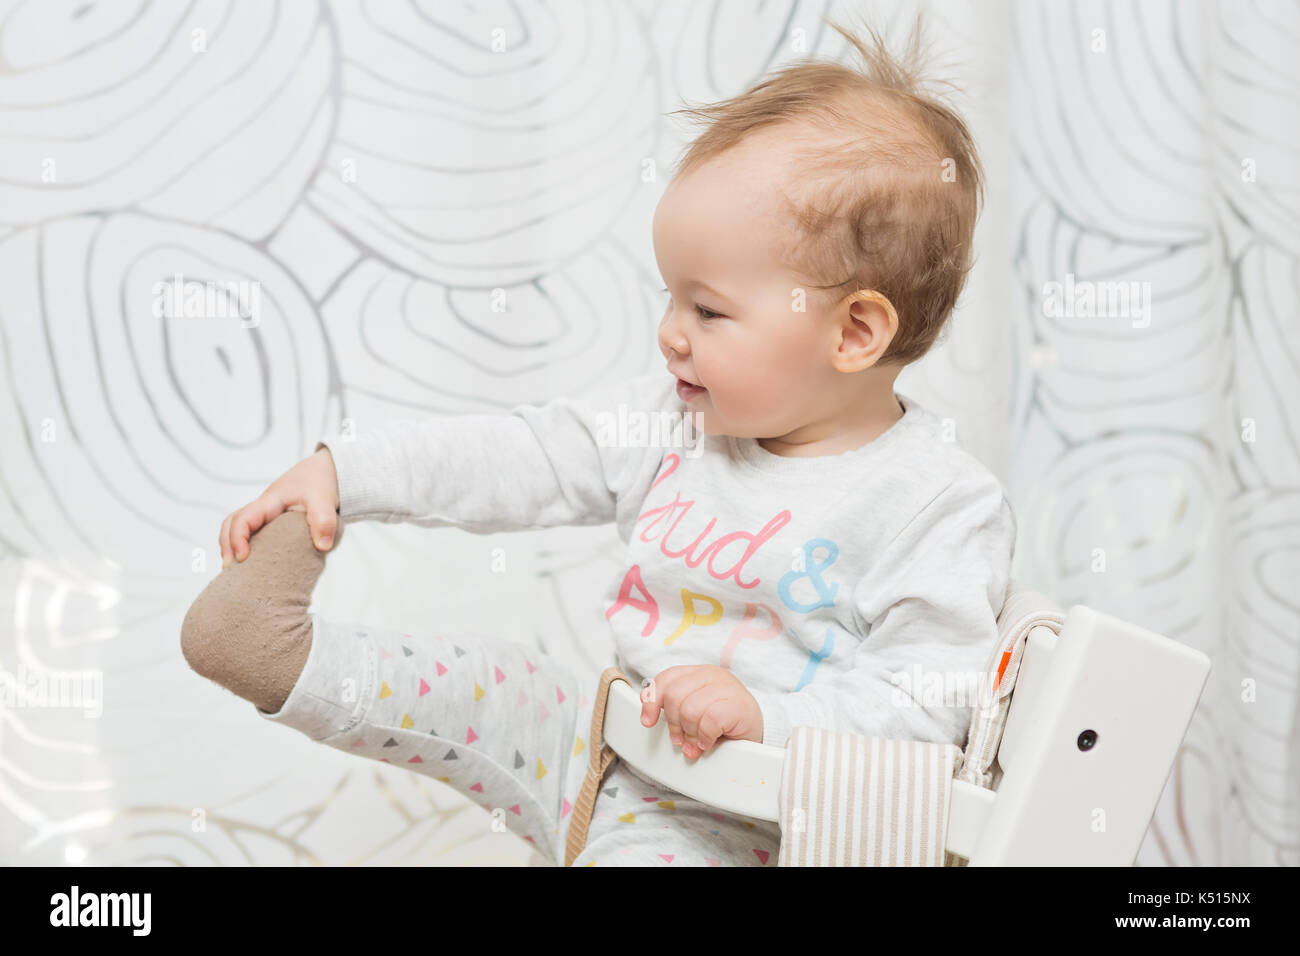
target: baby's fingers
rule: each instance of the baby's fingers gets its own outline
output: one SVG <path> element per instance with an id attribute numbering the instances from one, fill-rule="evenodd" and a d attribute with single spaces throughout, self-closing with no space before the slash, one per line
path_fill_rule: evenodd
<path id="1" fill-rule="evenodd" d="M 673 720 L 668 720 L 667 725 L 671 743 L 675 746 L 682 747 L 685 742 L 685 738 L 683 730 L 680 724 Z"/>
<path id="2" fill-rule="evenodd" d="M 678 665 L 665 669 L 651 679 L 644 680 L 640 692 L 643 726 L 652 727 L 657 723 L 660 710 L 662 709 L 671 731 L 675 721 L 675 710 L 670 710 L 674 700 L 680 696 L 679 691 L 683 686 L 683 681 L 689 681 L 692 668 Z"/>
<path id="3" fill-rule="evenodd" d="M 237 561 L 242 561 L 247 557 L 249 550 L 249 537 L 273 518 L 285 511 L 279 500 L 264 496 L 243 509 L 237 514 L 231 526 L 231 548 Z"/>
<path id="4" fill-rule="evenodd" d="M 682 753 L 688 757 L 697 757 L 712 747 L 734 724 L 733 706 L 726 689 L 707 683 L 681 702 L 679 713 L 685 737 Z"/>
<path id="5" fill-rule="evenodd" d="M 699 720 L 696 732 L 696 744 L 700 752 L 707 752 L 725 732 L 732 722 L 731 710 L 729 701 L 724 698 L 717 698 L 705 711 Z"/>
<path id="6" fill-rule="evenodd" d="M 662 708 L 670 739 L 674 746 L 681 746 L 684 740 L 683 726 L 686 722 L 681 713 L 681 703 L 697 691 L 703 682 L 701 668 L 688 666 L 667 669 L 655 678 L 655 687 L 657 699 L 657 706 Z"/>
<path id="7" fill-rule="evenodd" d="M 230 513 L 223 521 L 219 533 L 219 546 L 222 559 L 222 564 L 223 568 L 230 562 L 229 537 L 230 525 L 235 513 Z"/>
<path id="8" fill-rule="evenodd" d="M 656 724 L 660 708 L 658 700 L 655 679 L 645 679 L 640 690 L 641 712 L 641 719 L 643 726 L 652 727 Z"/>
<path id="9" fill-rule="evenodd" d="M 335 510 L 324 505 L 320 502 L 314 500 L 307 506 L 309 529 L 318 550 L 328 551 L 333 544 L 337 528 L 338 516 Z"/>

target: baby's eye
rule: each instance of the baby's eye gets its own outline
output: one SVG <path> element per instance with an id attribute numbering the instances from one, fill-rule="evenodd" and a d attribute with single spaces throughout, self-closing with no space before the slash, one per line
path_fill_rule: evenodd
<path id="1" fill-rule="evenodd" d="M 702 320 L 707 321 L 716 318 L 723 317 L 722 315 L 697 304 L 695 308 L 698 314 Z M 670 291 L 665 287 L 660 291 L 667 293 Z"/>

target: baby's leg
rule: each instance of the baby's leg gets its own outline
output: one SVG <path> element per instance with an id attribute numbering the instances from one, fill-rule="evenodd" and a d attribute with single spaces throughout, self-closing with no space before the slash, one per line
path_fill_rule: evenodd
<path id="1" fill-rule="evenodd" d="M 581 706 L 575 678 L 559 663 L 524 646 L 484 636 L 443 634 L 417 635 L 332 621 L 306 611 L 325 556 L 312 544 L 303 513 L 287 511 L 251 536 L 249 557 L 225 569 L 193 603 L 182 630 L 182 648 L 192 668 L 255 703 L 260 717 L 291 726 L 313 739 L 353 754 L 392 763 L 445 782 L 493 812 L 493 824 L 524 836 L 551 862 L 561 862 L 572 802 L 588 758 L 585 741 L 590 719 L 590 701 Z"/>
<path id="2" fill-rule="evenodd" d="M 574 862 L 574 866 L 776 866 L 781 834 L 777 823 L 733 816 L 656 784 L 619 759 L 607 774 L 596 802 L 586 847 Z"/>

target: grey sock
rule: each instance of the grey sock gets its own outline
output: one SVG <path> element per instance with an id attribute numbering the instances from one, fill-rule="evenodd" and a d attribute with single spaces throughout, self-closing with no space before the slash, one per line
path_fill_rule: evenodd
<path id="1" fill-rule="evenodd" d="M 181 649 L 192 669 L 269 712 L 278 712 L 296 682 L 310 653 L 313 626 L 308 612 L 311 596 L 329 552 L 320 552 L 311 540 L 305 512 L 287 510 L 250 536 L 248 557 L 227 566 L 192 603 L 181 628 Z M 344 528 L 340 518 L 331 551 L 339 546 Z"/>

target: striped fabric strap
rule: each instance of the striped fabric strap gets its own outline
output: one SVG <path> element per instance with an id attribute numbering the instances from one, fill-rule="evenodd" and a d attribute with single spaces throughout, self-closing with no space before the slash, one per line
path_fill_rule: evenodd
<path id="1" fill-rule="evenodd" d="M 839 733 L 800 725 L 791 731 L 781 785 L 780 806 L 782 836 L 778 858 L 779 866 L 944 866 L 948 805 L 954 771 L 963 751 L 958 746 Z"/>

